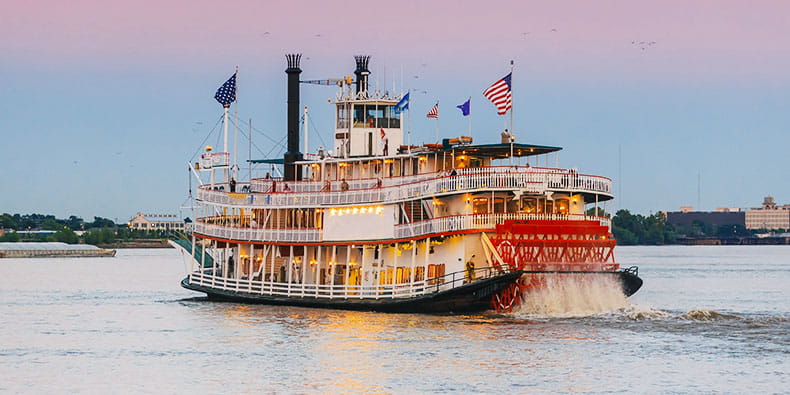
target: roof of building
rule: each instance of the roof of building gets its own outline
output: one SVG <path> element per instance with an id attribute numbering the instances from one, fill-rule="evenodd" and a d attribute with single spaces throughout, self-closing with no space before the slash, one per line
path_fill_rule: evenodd
<path id="1" fill-rule="evenodd" d="M 174 214 L 145 214 L 139 213 L 134 217 L 130 221 L 141 217 L 149 221 L 154 222 L 164 222 L 181 223 L 184 221 Z"/>

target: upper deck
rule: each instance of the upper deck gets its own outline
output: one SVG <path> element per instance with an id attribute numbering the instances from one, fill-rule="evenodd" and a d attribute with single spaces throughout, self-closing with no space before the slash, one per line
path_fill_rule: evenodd
<path id="1" fill-rule="evenodd" d="M 572 169 L 545 168 L 522 166 L 495 166 L 489 167 L 464 168 L 413 175 L 383 178 L 364 178 L 345 181 L 347 188 L 343 186 L 343 181 L 334 180 L 285 182 L 274 179 L 253 179 L 251 184 L 239 183 L 236 187 L 237 193 L 228 193 L 228 185 L 216 184 L 213 190 L 209 184 L 198 187 L 197 199 L 206 203 L 240 207 L 281 208 L 298 208 L 379 203 L 394 203 L 419 198 L 426 198 L 474 192 L 519 190 L 523 193 L 534 194 L 544 194 L 548 192 L 566 192 L 574 194 L 597 195 L 600 202 L 612 199 L 612 181 L 608 178 L 600 176 L 581 174 Z"/>

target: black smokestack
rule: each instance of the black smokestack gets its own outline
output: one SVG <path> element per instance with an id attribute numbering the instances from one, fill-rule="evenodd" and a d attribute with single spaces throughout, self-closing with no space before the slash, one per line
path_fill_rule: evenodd
<path id="1" fill-rule="evenodd" d="M 284 156 L 284 180 L 289 181 L 294 181 L 301 180 L 302 176 L 301 167 L 292 164 L 303 159 L 302 153 L 299 150 L 299 126 L 300 94 L 299 85 L 300 75 L 302 71 L 299 66 L 301 54 L 286 54 L 288 68 L 284 71 L 288 74 L 287 91 L 288 91 L 287 104 L 287 151 Z"/>
<path id="2" fill-rule="evenodd" d="M 368 69 L 368 65 L 370 57 L 369 55 L 360 55 L 356 56 L 355 55 L 356 67 L 355 73 L 356 77 L 356 92 L 367 92 L 368 88 L 368 77 L 370 73 Z"/>

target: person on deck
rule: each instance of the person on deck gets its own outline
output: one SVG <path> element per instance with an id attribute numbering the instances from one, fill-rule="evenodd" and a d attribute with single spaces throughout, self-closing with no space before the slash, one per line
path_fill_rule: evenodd
<path id="1" fill-rule="evenodd" d="M 291 192 L 291 190 L 288 184 L 286 184 L 288 183 L 284 184 L 283 188 L 283 192 Z"/>
<path id="2" fill-rule="evenodd" d="M 235 193 L 236 185 L 237 182 L 236 181 L 234 177 L 231 177 L 229 183 L 229 189 L 231 193 Z"/>
<path id="3" fill-rule="evenodd" d="M 341 191 L 348 191 L 349 189 L 349 185 L 343 177 L 341 184 Z"/>
<path id="4" fill-rule="evenodd" d="M 474 256 L 473 254 L 469 261 L 467 261 L 465 266 L 466 270 L 466 282 L 469 283 L 475 281 L 475 265 L 472 259 Z"/>
<path id="5" fill-rule="evenodd" d="M 231 253 L 228 258 L 228 270 L 227 274 L 228 278 L 234 277 L 234 261 L 232 253 Z"/>

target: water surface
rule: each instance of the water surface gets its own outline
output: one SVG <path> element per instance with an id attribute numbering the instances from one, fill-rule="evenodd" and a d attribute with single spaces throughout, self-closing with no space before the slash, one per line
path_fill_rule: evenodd
<path id="1" fill-rule="evenodd" d="M 29 259 L 0 259 L 0 378 L 0 392 L 189 392 L 212 393 L 265 392 L 509 392 L 604 391 L 693 392 L 787 392 L 790 355 L 790 248 L 786 246 L 674 246 L 670 247 L 617 247 L 618 260 L 624 265 L 638 265 L 646 285 L 633 298 L 602 307 L 581 300 L 582 308 L 563 314 L 549 310 L 540 312 L 523 310 L 507 315 L 486 314 L 459 316 L 403 315 L 210 302 L 178 286 L 186 265 L 175 250 L 120 250 L 115 258 Z"/>

